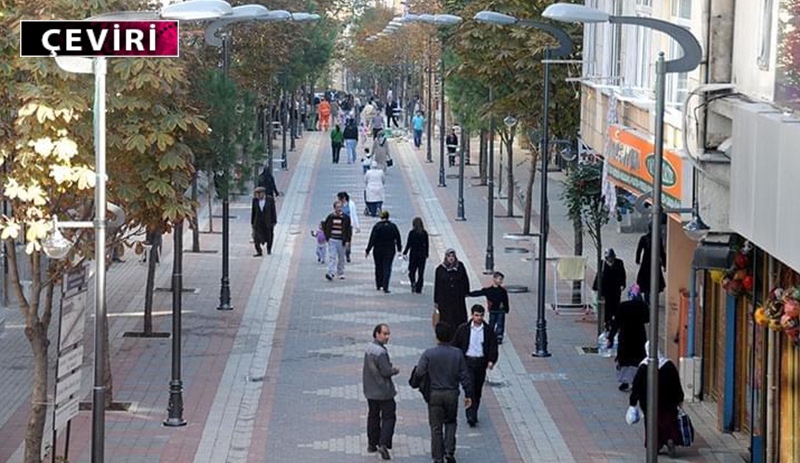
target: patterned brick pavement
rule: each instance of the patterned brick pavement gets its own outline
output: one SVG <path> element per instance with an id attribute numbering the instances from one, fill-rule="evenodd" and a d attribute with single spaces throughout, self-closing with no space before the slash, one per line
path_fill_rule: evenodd
<path id="1" fill-rule="evenodd" d="M 360 384 L 363 349 L 376 322 L 389 322 L 393 335 L 387 349 L 398 368 L 398 422 L 392 457 L 410 463 L 430 461 L 426 410 L 419 394 L 406 386 L 407 376 L 422 350 L 434 343 L 430 325 L 433 271 L 446 247 L 455 247 L 466 264 L 474 287 L 487 280 L 481 273 L 485 248 L 486 190 L 475 186 L 466 188 L 467 222 L 455 222 L 457 180 L 448 180 L 448 188 L 436 188 L 437 164 L 424 164 L 424 154 L 401 142 L 391 142 L 396 164 L 388 173 L 386 206 L 404 238 L 414 215 L 423 217 L 433 242 L 423 295 L 412 294 L 399 262 L 394 269 L 390 295 L 374 291 L 372 259 L 364 259 L 364 249 L 374 219 L 361 217 L 361 230 L 353 239 L 353 262 L 347 266 L 345 280 L 326 281 L 314 255 L 314 241 L 308 234 L 330 210 L 336 191 L 347 190 L 363 210 L 361 165 L 331 164 L 327 136 L 308 132 L 292 156 L 289 172 L 275 174 L 285 195 L 279 202 L 279 222 L 273 255 L 253 259 L 248 227 L 249 197 L 232 202 L 231 274 L 234 312 L 217 312 L 220 255 L 216 254 L 186 254 L 183 283 L 199 291 L 184 297 L 183 371 L 187 427 L 162 428 L 168 394 L 170 339 L 123 339 L 122 332 L 140 329 L 145 269 L 131 260 L 109 270 L 109 305 L 116 400 L 133 402 L 132 411 L 107 413 L 106 460 L 112 462 L 371 462 L 377 457 L 366 453 L 365 406 Z M 616 390 L 611 360 L 578 353 L 576 347 L 593 344 L 594 325 L 548 313 L 551 359 L 532 359 L 536 293 L 512 295 L 508 332 L 497 368 L 490 373 L 478 428 L 458 427 L 458 457 L 461 462 L 640 462 L 644 459 L 642 427 L 624 424 L 626 396 Z M 27 396 L 24 392 L 30 373 L 25 357 L 29 349 L 12 314 L 8 315 L 6 334 L 0 340 L 0 376 L 4 393 L 0 399 L 0 461 L 20 461 L 20 423 L 24 423 Z M 705 462 L 726 461 L 741 445 L 729 436 L 720 436 L 703 423 L 708 413 L 697 407 L 698 444 L 681 452 L 677 461 Z M 508 283 L 532 284 L 532 265 L 517 254 L 503 254 L 503 233 L 520 230 L 518 222 L 499 218 L 496 223 L 496 268 L 505 271 Z M 90 413 L 83 411 L 73 423 L 70 462 L 89 462 Z M 169 292 L 156 293 L 156 330 L 169 331 Z M 171 269 L 170 238 L 164 237 L 165 248 L 157 274 L 157 286 L 167 286 Z M 566 253 L 569 238 L 554 220 L 552 251 Z M 219 249 L 220 235 L 203 235 L 203 249 Z M 89 390 L 91 354 L 86 354 L 84 392 Z"/>

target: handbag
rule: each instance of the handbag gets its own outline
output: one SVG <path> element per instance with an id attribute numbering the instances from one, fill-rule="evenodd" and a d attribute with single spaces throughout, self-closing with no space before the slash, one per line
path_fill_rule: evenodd
<path id="1" fill-rule="evenodd" d="M 393 159 L 390 157 L 388 157 L 386 163 L 387 167 L 392 167 L 393 165 Z"/>
<path id="2" fill-rule="evenodd" d="M 694 428 L 690 418 L 685 412 L 682 408 L 679 408 L 678 417 L 678 426 L 681 438 L 681 445 L 685 447 L 691 446 L 694 440 Z"/>
<path id="3" fill-rule="evenodd" d="M 408 381 L 409 385 L 413 389 L 418 389 L 422 395 L 426 403 L 429 401 L 430 395 L 430 379 L 427 373 L 421 376 L 417 375 L 417 366 L 415 365 L 412 370 L 410 377 Z"/>
<path id="4" fill-rule="evenodd" d="M 440 320 L 440 314 L 438 310 L 439 309 L 434 309 L 434 310 L 431 317 L 432 325 L 434 328 L 437 325 Z"/>

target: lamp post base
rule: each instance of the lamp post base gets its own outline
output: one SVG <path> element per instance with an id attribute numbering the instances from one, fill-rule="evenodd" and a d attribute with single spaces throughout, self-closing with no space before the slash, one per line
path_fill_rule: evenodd
<path id="1" fill-rule="evenodd" d="M 163 425 L 167 427 L 180 427 L 184 426 L 188 423 L 183 417 L 183 399 L 182 395 L 183 391 L 183 384 L 181 380 L 175 380 L 170 382 L 170 394 L 168 408 L 168 413 L 169 417 L 163 421 Z"/>
<path id="2" fill-rule="evenodd" d="M 223 278 L 222 281 L 220 297 L 220 302 L 216 310 L 226 311 L 233 310 L 234 307 L 230 304 L 230 289 L 229 282 L 227 278 Z"/>
<path id="3" fill-rule="evenodd" d="M 545 358 L 550 357 L 553 355 L 547 351 L 540 351 L 536 350 L 538 351 L 532 353 L 531 355 L 534 357 L 541 358 Z"/>

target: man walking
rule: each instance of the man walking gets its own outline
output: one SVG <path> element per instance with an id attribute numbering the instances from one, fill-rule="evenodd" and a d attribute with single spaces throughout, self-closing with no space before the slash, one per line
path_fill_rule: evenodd
<path id="1" fill-rule="evenodd" d="M 492 370 L 498 359 L 498 348 L 495 333 L 484 320 L 485 310 L 483 306 L 476 304 L 471 307 L 471 320 L 459 326 L 453 340 L 453 345 L 461 350 L 465 358 L 468 372 L 472 386 L 471 404 L 466 411 L 467 420 L 470 427 L 476 426 L 478 420 L 477 415 L 482 393 L 482 388 L 485 381 L 487 368 Z"/>
<path id="2" fill-rule="evenodd" d="M 336 276 L 340 279 L 345 279 L 344 273 L 345 259 L 345 246 L 350 242 L 352 235 L 352 228 L 350 218 L 343 213 L 343 207 L 341 202 L 337 200 L 333 204 L 334 211 L 328 215 L 324 223 L 323 229 L 328 246 L 328 256 L 329 260 L 328 269 L 325 278 L 330 281 Z"/>
<path id="3" fill-rule="evenodd" d="M 374 225 L 371 232 L 366 250 L 366 257 L 368 257 L 371 251 L 374 249 L 373 257 L 375 266 L 375 282 L 377 291 L 382 289 L 386 293 L 390 293 L 389 287 L 389 283 L 391 276 L 392 265 L 395 253 L 395 247 L 398 254 L 402 251 L 401 237 L 397 226 L 388 219 L 390 215 L 388 210 L 381 210 L 379 216 L 381 220 Z"/>
<path id="4" fill-rule="evenodd" d="M 256 187 L 255 194 L 251 206 L 251 226 L 254 245 L 256 252 L 253 257 L 258 257 L 262 256 L 262 245 L 266 245 L 267 254 L 271 254 L 274 235 L 274 228 L 277 216 L 274 198 L 266 195 L 266 191 L 264 187 Z"/>
<path id="5" fill-rule="evenodd" d="M 352 164 L 356 162 L 356 150 L 358 142 L 358 128 L 354 119 L 352 118 L 348 118 L 344 127 L 343 135 L 346 151 L 347 163 Z"/>
<path id="6" fill-rule="evenodd" d="M 392 442 L 396 419 L 396 390 L 392 377 L 400 372 L 392 365 L 386 347 L 391 333 L 388 324 L 378 324 L 373 331 L 373 341 L 367 345 L 365 351 L 363 369 L 363 391 L 368 403 L 367 433 L 368 439 L 368 453 L 379 452 L 383 460 L 391 459 L 388 449 L 392 449 Z"/>
<path id="7" fill-rule="evenodd" d="M 429 379 L 430 389 L 430 398 L 428 402 L 428 413 L 431 432 L 431 450 L 434 463 L 456 463 L 455 455 L 457 419 L 458 411 L 459 383 L 465 392 L 464 406 L 468 408 L 471 406 L 472 386 L 463 354 L 455 347 L 450 344 L 452 329 L 447 323 L 441 322 L 436 324 L 435 329 L 436 337 L 438 342 L 437 346 L 427 349 L 422 355 L 416 368 L 415 377 L 421 378 L 427 375 Z"/>
<path id="8" fill-rule="evenodd" d="M 417 111 L 416 114 L 412 120 L 413 134 L 414 144 L 417 149 L 421 148 L 422 140 L 422 136 L 425 123 L 425 119 L 421 111 Z"/>

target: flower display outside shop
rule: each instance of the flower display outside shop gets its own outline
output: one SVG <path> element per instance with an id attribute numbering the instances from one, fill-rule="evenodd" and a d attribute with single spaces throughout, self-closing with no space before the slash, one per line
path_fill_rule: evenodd
<path id="1" fill-rule="evenodd" d="M 776 288 L 771 291 L 764 305 L 756 309 L 754 313 L 754 321 L 761 326 L 766 326 L 775 331 L 782 331 L 792 340 L 797 344 L 800 339 L 800 285 L 788 288 Z"/>
<path id="2" fill-rule="evenodd" d="M 734 252 L 732 265 L 722 274 L 721 284 L 724 290 L 730 295 L 736 297 L 746 294 L 750 294 L 754 286 L 754 278 L 752 274 L 752 268 L 753 246 L 747 241 L 735 241 L 731 243 L 731 248 Z"/>

